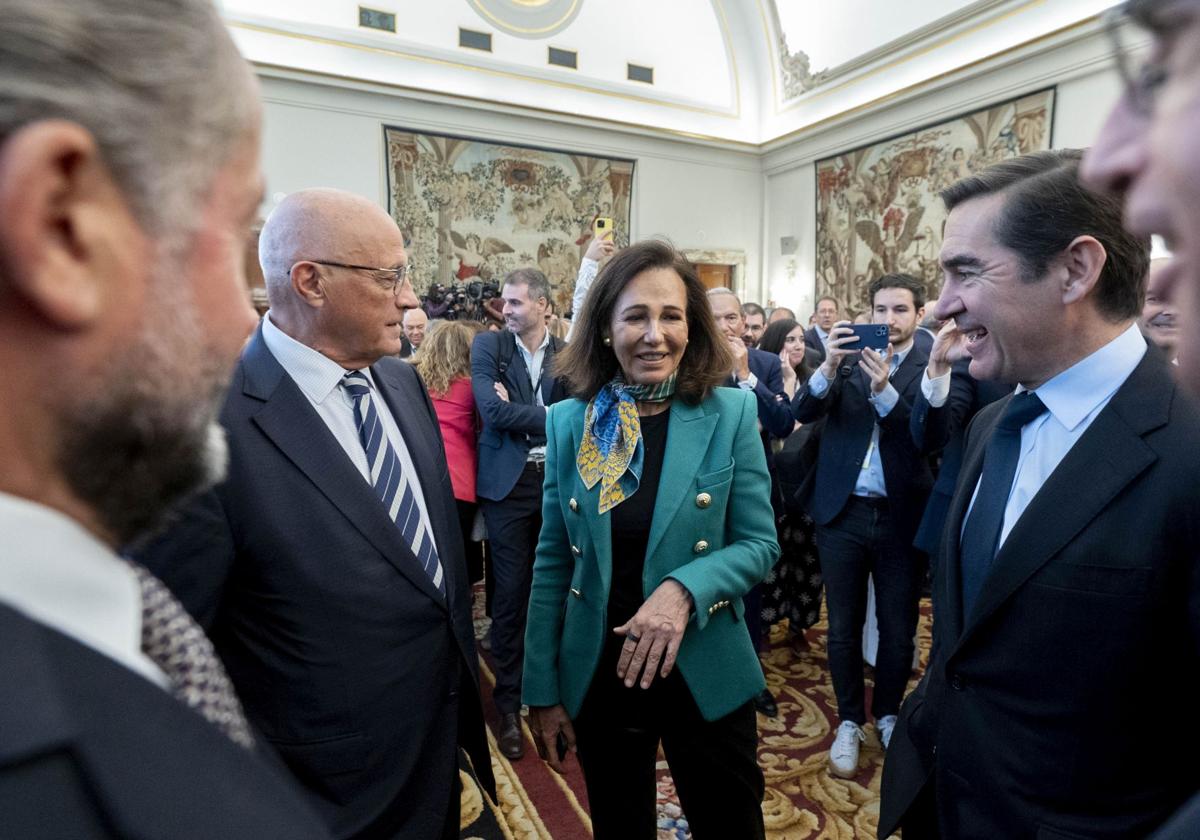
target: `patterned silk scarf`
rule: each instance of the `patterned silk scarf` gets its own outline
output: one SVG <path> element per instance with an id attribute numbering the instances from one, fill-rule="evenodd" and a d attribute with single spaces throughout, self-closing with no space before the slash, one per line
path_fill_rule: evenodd
<path id="1" fill-rule="evenodd" d="M 590 490 L 598 481 L 601 485 L 599 512 L 603 514 L 634 494 L 640 481 L 644 456 L 637 402 L 663 402 L 672 398 L 675 392 L 677 375 L 674 371 L 666 380 L 656 385 L 628 385 L 619 372 L 612 381 L 602 387 L 586 408 L 584 436 L 577 455 L 577 469 L 586 487 Z"/>

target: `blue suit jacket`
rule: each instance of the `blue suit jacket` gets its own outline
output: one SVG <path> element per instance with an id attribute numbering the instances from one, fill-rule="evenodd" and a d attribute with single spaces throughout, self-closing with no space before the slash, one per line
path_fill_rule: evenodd
<path id="1" fill-rule="evenodd" d="M 679 581 L 694 597 L 694 611 L 679 648 L 677 666 L 705 720 L 714 720 L 738 708 L 764 688 L 762 671 L 742 618 L 742 596 L 765 577 L 780 555 L 770 500 L 770 482 L 756 432 L 751 398 L 739 390 L 718 388 L 700 404 L 692 407 L 676 399 L 671 406 L 664 459 L 643 571 L 643 596 L 648 597 L 666 577 Z M 579 711 L 611 628 L 606 613 L 612 577 L 611 512 L 599 513 L 600 484 L 585 488 L 576 465 L 586 403 L 570 399 L 549 412 L 547 466 L 543 502 L 543 525 L 537 549 L 526 632 L 523 701 L 536 707 L 562 704 L 572 718 Z"/>
<path id="2" fill-rule="evenodd" d="M 505 371 L 500 370 L 500 346 L 503 336 L 501 332 L 482 332 L 474 338 L 471 354 L 472 386 L 475 403 L 483 422 L 479 440 L 476 494 L 483 499 L 500 502 L 510 493 L 525 466 L 531 446 L 531 437 L 540 444 L 545 440 L 546 408 L 535 403 L 528 369 L 520 352 L 516 347 Z M 548 406 L 566 397 L 565 385 L 554 375 L 553 362 L 562 342 L 551 336 L 543 360 L 541 386 L 543 405 Z M 507 402 L 498 398 L 494 388 L 495 382 L 502 382 L 510 397 Z"/>
<path id="3" fill-rule="evenodd" d="M 391 411 L 415 463 L 446 580 L 446 597 L 437 590 L 367 481 L 262 340 L 261 328 L 242 354 L 220 419 L 231 443 L 229 479 L 193 504 L 179 523 L 141 555 L 142 562 L 163 579 L 210 634 L 252 721 L 281 755 L 337 836 L 367 835 L 414 839 L 439 836 L 456 791 L 459 744 L 468 750 L 485 786 L 492 782 L 478 686 L 469 586 L 460 529 L 436 415 L 414 368 L 395 358 L 383 358 L 370 368 L 380 396 Z"/>
<path id="4" fill-rule="evenodd" d="M 819 399 L 811 395 L 807 382 L 798 390 L 793 406 L 796 419 L 805 424 L 826 417 L 820 440 L 814 480 L 805 484 L 803 503 L 817 524 L 826 525 L 842 511 L 853 492 L 876 420 L 880 427 L 880 453 L 892 522 L 899 538 L 906 544 L 911 544 L 932 482 L 932 475 L 927 462 L 912 441 L 909 428 L 911 411 L 928 358 L 927 354 L 914 344 L 890 380 L 900 399 L 886 417 L 880 418 L 868 400 L 869 384 L 856 362 L 848 360 L 830 385 L 824 397 Z"/>

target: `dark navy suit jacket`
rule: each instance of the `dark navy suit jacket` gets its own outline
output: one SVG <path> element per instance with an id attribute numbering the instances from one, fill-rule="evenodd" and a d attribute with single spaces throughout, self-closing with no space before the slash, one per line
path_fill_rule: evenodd
<path id="1" fill-rule="evenodd" d="M 1200 667 L 1200 499 L 1195 487 L 1200 468 L 1200 407 L 1179 389 L 1162 357 L 1149 352 L 1037 491 L 995 555 L 971 615 L 963 616 L 958 540 L 944 540 L 933 589 L 934 635 L 926 675 L 902 705 L 884 765 L 878 833 L 889 837 L 922 793 L 933 793 L 942 837 L 1118 839 L 1149 836 L 1200 788 L 1200 732 L 1194 727 L 1176 727 L 1168 750 L 1148 735 L 1146 722 L 1162 716 L 1164 696 L 1191 697 L 1182 686 L 1171 695 L 1171 674 L 1194 674 Z M 959 534 L 985 460 L 986 447 L 1006 407 L 1007 397 L 982 409 L 968 428 L 963 463 L 945 534 Z"/>
<path id="2" fill-rule="evenodd" d="M 480 436 L 476 494 L 483 499 L 499 502 L 508 496 L 524 468 L 531 446 L 545 444 L 546 408 L 536 404 L 528 369 L 519 349 L 515 347 L 504 371 L 500 370 L 501 342 L 518 337 L 497 332 L 482 332 L 474 339 L 471 353 L 472 387 L 475 403 L 484 423 Z M 540 387 L 544 406 L 548 406 L 566 397 L 565 384 L 554 375 L 554 359 L 563 342 L 551 336 L 544 354 Z M 507 402 L 495 394 L 494 384 L 500 381 L 510 396 Z"/>
<path id="3" fill-rule="evenodd" d="M 824 362 L 826 355 L 826 349 L 823 342 L 817 332 L 815 327 L 808 327 L 804 332 L 804 340 L 806 345 L 817 352 L 820 362 Z"/>
<path id="4" fill-rule="evenodd" d="M 784 439 L 789 435 L 794 427 L 792 412 L 783 387 L 781 363 L 778 356 L 751 347 L 748 351 L 748 365 L 757 380 L 756 386 L 753 390 L 756 400 L 758 419 L 764 432 L 775 438 Z M 729 381 L 736 386 L 735 378 L 731 376 Z"/>
<path id="5" fill-rule="evenodd" d="M 927 462 L 913 443 L 909 430 L 911 412 L 928 357 L 915 343 L 890 379 L 900 398 L 887 416 L 880 418 L 868 400 L 869 384 L 854 355 L 846 360 L 823 398 L 813 397 L 806 382 L 798 389 L 793 405 L 795 418 L 804 424 L 826 417 L 818 452 L 815 478 L 802 488 L 803 503 L 817 524 L 827 525 L 842 511 L 853 492 L 876 420 L 880 427 L 880 453 L 892 522 L 899 538 L 911 545 L 933 479 Z"/>
<path id="6" fill-rule="evenodd" d="M 479 691 L 468 576 L 458 518 L 436 415 L 416 371 L 408 363 L 386 356 L 370 367 L 380 395 L 394 417 L 416 466 L 446 581 L 445 597 L 433 584 L 371 486 L 264 343 L 260 329 L 242 355 L 220 418 L 230 441 L 230 472 L 224 483 L 195 502 L 177 525 L 140 555 L 142 562 L 167 583 L 210 635 L 242 699 L 249 719 L 280 754 L 338 837 L 438 838 L 452 807 L 457 812 L 458 746 L 466 748 L 485 787 L 492 783 Z"/>
<path id="7" fill-rule="evenodd" d="M 270 755 L 253 756 L 160 687 L 79 642 L 0 604 L 0 799 L 0 836 L 25 840 L 146 838 L 256 840 L 279 837 L 318 840 L 329 836 L 289 779 L 260 760 Z"/>

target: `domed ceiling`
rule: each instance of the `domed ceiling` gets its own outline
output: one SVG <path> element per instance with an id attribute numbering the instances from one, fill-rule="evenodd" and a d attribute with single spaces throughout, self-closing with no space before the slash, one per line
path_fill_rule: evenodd
<path id="1" fill-rule="evenodd" d="M 1112 0 L 911 0 L 907 3 L 873 0 L 485 0 L 223 0 L 224 15 L 245 55 L 264 71 L 299 71 L 347 83 L 371 83 L 394 89 L 620 124 L 637 131 L 665 132 L 714 143 L 762 146 L 914 91 L 1002 56 L 1093 26 Z"/>

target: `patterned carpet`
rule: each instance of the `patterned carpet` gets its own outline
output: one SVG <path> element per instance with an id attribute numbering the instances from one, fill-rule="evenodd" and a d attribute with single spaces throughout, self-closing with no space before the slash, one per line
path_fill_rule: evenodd
<path id="1" fill-rule="evenodd" d="M 759 715 L 759 761 L 767 781 L 763 808 L 768 840 L 875 840 L 883 754 L 872 724 L 866 727 L 867 741 L 862 747 L 859 775 L 849 780 L 836 779 L 827 772 L 827 756 L 836 726 L 836 703 L 826 664 L 825 646 L 827 626 L 823 618 L 798 641 L 782 622 L 773 628 L 768 647 L 761 655 L 768 683 L 779 702 L 780 715 L 772 720 Z M 501 835 L 508 840 L 573 840 L 592 837 L 584 784 L 576 761 L 570 760 L 567 778 L 560 778 L 538 760 L 526 727 L 526 756 L 516 762 L 505 759 L 496 748 L 497 716 L 489 698 L 494 679 L 486 651 L 481 658 L 486 711 L 499 797 L 497 813 Z M 659 840 L 683 840 L 690 837 L 665 762 L 659 762 Z M 917 641 L 922 669 L 926 663 L 930 644 L 930 608 L 927 600 L 922 605 Z M 478 610 L 476 624 L 477 639 L 485 635 L 489 621 Z M 464 831 L 464 839 L 479 836 Z M 871 681 L 868 674 L 868 708 Z"/>

